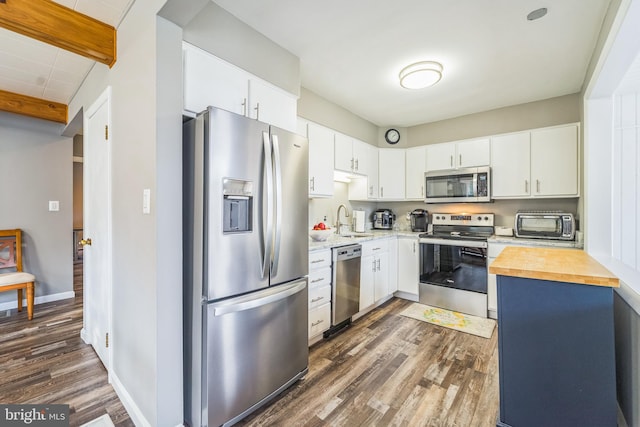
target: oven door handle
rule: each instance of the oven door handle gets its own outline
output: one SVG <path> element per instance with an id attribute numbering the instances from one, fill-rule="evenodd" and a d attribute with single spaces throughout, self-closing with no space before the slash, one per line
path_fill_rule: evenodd
<path id="1" fill-rule="evenodd" d="M 451 239 L 429 238 L 420 238 L 419 241 L 420 244 L 436 244 L 448 246 L 455 246 L 475 248 L 487 248 L 489 244 L 485 241 L 480 241 L 458 240 Z"/>

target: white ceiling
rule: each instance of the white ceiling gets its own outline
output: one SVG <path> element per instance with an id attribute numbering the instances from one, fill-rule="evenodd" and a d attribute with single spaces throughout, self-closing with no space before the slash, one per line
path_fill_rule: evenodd
<path id="1" fill-rule="evenodd" d="M 0 29 L 0 89 L 7 91 L 67 104 L 71 99 L 95 63 L 89 59 L 50 45 L 4 29 Z M 58 3 L 113 26 L 117 27 L 133 0 L 53 0 Z"/>
<path id="2" fill-rule="evenodd" d="M 558 0 L 551 2 L 540 0 L 401 0 L 389 1 L 353 0 L 260 0 L 214 0 L 219 5 L 300 58 L 302 86 L 380 126 L 409 126 L 577 92 L 581 90 L 585 75 L 609 0 Z M 83 57 L 0 28 L 0 89 L 63 103 L 69 102 L 95 63 Z M 418 91 L 410 91 L 399 87 L 397 76 L 401 68 L 409 63 L 424 60 L 438 60 L 444 65 L 444 77 L 436 86 Z M 54 0 L 61 4 L 117 27 L 134 0 Z M 545 6 L 550 10 L 544 18 L 531 22 L 525 20 L 528 12 Z"/>
<path id="3" fill-rule="evenodd" d="M 300 58 L 302 86 L 380 126 L 408 126 L 579 92 L 582 88 L 588 65 L 610 0 L 454 0 L 398 0 L 392 1 L 344 0 L 214 0 L 217 4 Z M 436 86 L 418 91 L 410 91 L 399 87 L 397 76 L 401 68 L 410 63 L 425 60 L 440 61 L 444 67 L 444 77 Z M 548 14 L 538 21 L 527 21 L 526 14 L 541 7 L 548 7 Z"/>

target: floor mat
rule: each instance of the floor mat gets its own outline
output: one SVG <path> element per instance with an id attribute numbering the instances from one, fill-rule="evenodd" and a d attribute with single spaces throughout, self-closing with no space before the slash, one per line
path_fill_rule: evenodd
<path id="1" fill-rule="evenodd" d="M 401 315 L 452 329 L 486 338 L 490 338 L 496 325 L 496 321 L 492 319 L 478 317 L 448 310 L 417 303 L 414 303 L 400 313 Z"/>

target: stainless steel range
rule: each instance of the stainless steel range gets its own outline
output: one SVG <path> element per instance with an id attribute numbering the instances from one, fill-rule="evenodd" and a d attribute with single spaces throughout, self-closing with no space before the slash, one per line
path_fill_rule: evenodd
<path id="1" fill-rule="evenodd" d="M 432 217 L 433 231 L 419 235 L 420 249 L 420 272 L 419 299 L 420 303 L 487 318 L 487 238 L 493 235 L 494 213 L 472 214 L 450 214 L 434 213 Z"/>

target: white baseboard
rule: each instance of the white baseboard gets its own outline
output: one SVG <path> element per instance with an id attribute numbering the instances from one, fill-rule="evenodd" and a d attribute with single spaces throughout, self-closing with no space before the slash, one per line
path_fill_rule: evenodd
<path id="1" fill-rule="evenodd" d="M 145 418 L 142 412 L 130 395 L 115 373 L 114 373 L 112 368 L 110 371 L 110 381 L 115 391 L 129 415 L 134 424 L 138 427 L 151 427 L 151 423 Z"/>
<path id="2" fill-rule="evenodd" d="M 90 341 L 90 337 L 88 333 L 85 329 L 84 327 L 83 327 L 80 332 L 81 339 L 82 339 L 85 344 L 91 345 L 93 343 Z"/>
<path id="3" fill-rule="evenodd" d="M 397 291 L 394 293 L 394 297 L 395 296 L 402 299 L 409 300 L 415 302 L 419 302 L 419 298 L 417 294 L 410 293 L 402 291 Z"/>
<path id="4" fill-rule="evenodd" d="M 75 291 L 70 291 L 66 292 L 48 295 L 38 296 L 34 298 L 34 304 L 36 305 L 44 303 L 66 299 L 75 298 Z M 0 303 L 0 311 L 12 309 L 17 309 L 17 298 L 16 300 Z M 23 298 L 23 307 L 27 307 L 26 298 Z M 26 295 L 26 292 L 22 293 Z"/>

